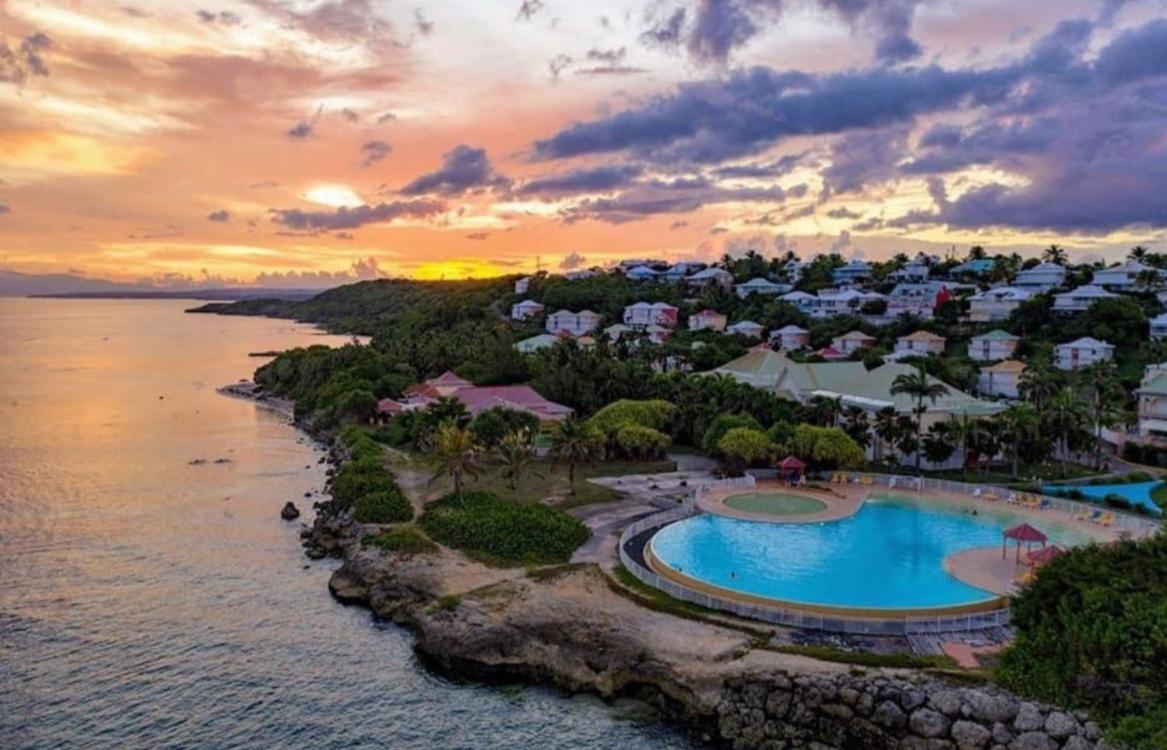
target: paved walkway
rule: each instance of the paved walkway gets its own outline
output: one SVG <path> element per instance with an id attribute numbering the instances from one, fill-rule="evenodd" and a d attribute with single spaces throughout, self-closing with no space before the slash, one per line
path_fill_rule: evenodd
<path id="1" fill-rule="evenodd" d="M 591 538 L 572 555 L 571 562 L 576 563 L 585 562 L 596 563 L 605 568 L 613 568 L 619 562 L 617 544 L 620 533 L 630 524 L 653 513 L 660 512 L 660 508 L 647 503 L 634 495 L 615 502 L 581 507 L 569 512 L 585 523 L 592 532 Z"/>

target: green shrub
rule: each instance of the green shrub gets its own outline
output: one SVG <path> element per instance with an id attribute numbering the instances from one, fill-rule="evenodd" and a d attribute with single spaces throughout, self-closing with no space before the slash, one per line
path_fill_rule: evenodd
<path id="1" fill-rule="evenodd" d="M 666 434 L 651 428 L 634 425 L 629 425 L 622 428 L 616 433 L 615 442 L 623 453 L 632 459 L 643 459 L 658 458 L 664 455 L 671 442 L 671 438 Z"/>
<path id="2" fill-rule="evenodd" d="M 762 430 L 762 426 L 753 416 L 746 414 L 722 414 L 715 418 L 703 435 L 701 446 L 706 453 L 715 454 L 722 437 L 731 430 L 737 428 L 748 428 L 754 430 Z"/>
<path id="3" fill-rule="evenodd" d="M 409 555 L 418 554 L 431 554 L 438 550 L 438 546 L 425 537 L 415 528 L 407 526 L 386 529 L 377 533 L 364 536 L 361 541 L 362 547 L 374 546 L 386 552 L 395 552 Z"/>
<path id="4" fill-rule="evenodd" d="M 862 468 L 866 460 L 863 450 L 843 429 L 832 427 L 820 427 L 805 423 L 797 426 L 790 441 L 790 451 L 807 462 L 812 468 L 821 470 Z"/>
<path id="5" fill-rule="evenodd" d="M 461 500 L 451 494 L 429 504 L 419 520 L 420 525 L 431 538 L 443 544 L 502 565 L 550 564 L 567 562 L 575 550 L 589 538 L 590 532 L 581 522 L 563 511 L 540 505 L 523 505 L 484 491 L 465 491 Z"/>
<path id="6" fill-rule="evenodd" d="M 663 400 L 652 400 L 642 401 L 623 399 L 607 405 L 595 413 L 589 421 L 591 425 L 611 438 L 623 427 L 634 425 L 660 431 L 667 431 L 677 410 L 673 404 Z"/>
<path id="7" fill-rule="evenodd" d="M 473 418 L 469 425 L 469 429 L 478 443 L 491 448 L 498 446 L 504 436 L 511 433 L 537 434 L 540 430 L 540 420 L 531 412 L 503 407 L 495 407 L 481 412 Z"/>
<path id="8" fill-rule="evenodd" d="M 356 520 L 365 523 L 387 523 L 411 520 L 413 515 L 412 507 L 390 472 L 376 459 L 363 458 L 351 460 L 344 464 L 333 477 L 331 485 L 332 498 L 341 509 L 352 510 Z"/>
<path id="9" fill-rule="evenodd" d="M 353 516 L 359 523 L 392 523 L 412 520 L 413 514 L 411 505 L 400 489 L 394 490 L 386 490 L 367 493 L 359 497 L 355 502 L 353 508 Z"/>
<path id="10" fill-rule="evenodd" d="M 756 465 L 766 463 L 773 457 L 774 448 L 765 433 L 759 430 L 742 427 L 729 429 L 717 444 L 717 452 L 722 455 L 733 469 L 740 470 Z"/>

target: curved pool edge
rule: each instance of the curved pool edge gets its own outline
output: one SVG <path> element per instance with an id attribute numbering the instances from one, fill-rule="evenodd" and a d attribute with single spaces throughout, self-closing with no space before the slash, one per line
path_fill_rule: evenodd
<path id="1" fill-rule="evenodd" d="M 921 618 L 940 618 L 982 614 L 1009 610 L 1010 598 L 985 591 L 990 597 L 973 602 L 935 607 L 909 608 L 879 608 L 843 607 L 786 600 L 745 593 L 712 584 L 684 574 L 662 561 L 652 548 L 656 533 L 675 522 L 663 524 L 655 529 L 643 549 L 644 559 L 651 572 L 675 584 L 689 589 L 697 593 L 739 604 L 819 616 L 877 621 L 903 621 Z"/>
<path id="2" fill-rule="evenodd" d="M 777 524 L 814 524 L 846 519 L 856 514 L 872 491 L 870 487 L 851 487 L 832 488 L 829 492 L 815 491 L 799 488 L 792 488 L 782 483 L 766 481 L 747 491 L 742 488 L 724 488 L 706 492 L 695 503 L 700 511 L 716 516 L 754 522 Z M 751 492 L 762 493 L 769 492 L 798 496 L 814 500 L 826 506 L 822 511 L 800 515 L 772 515 L 743 510 L 727 505 L 726 500 L 736 495 L 747 494 Z"/>

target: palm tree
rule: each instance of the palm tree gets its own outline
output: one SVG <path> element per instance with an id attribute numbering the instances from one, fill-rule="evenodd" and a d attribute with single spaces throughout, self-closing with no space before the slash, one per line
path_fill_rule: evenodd
<path id="1" fill-rule="evenodd" d="M 984 247 L 979 245 L 973 245 L 970 249 L 966 259 L 967 261 L 976 260 L 982 260 L 987 257 L 987 253 Z"/>
<path id="2" fill-rule="evenodd" d="M 915 453 L 915 468 L 918 475 L 920 471 L 921 456 L 920 445 L 922 418 L 926 411 L 925 400 L 932 403 L 949 392 L 948 387 L 938 381 L 933 381 L 929 376 L 923 364 L 919 363 L 916 370 L 911 373 L 902 373 L 893 380 L 890 391 L 892 395 L 906 395 L 915 399 L 915 406 L 913 410 L 915 441 L 917 449 Z"/>
<path id="3" fill-rule="evenodd" d="M 1043 427 L 1056 437 L 1063 478 L 1068 475 L 1068 460 L 1069 452 L 1080 436 L 1087 418 L 1082 403 L 1071 388 L 1062 388 L 1050 401 L 1043 419 Z"/>
<path id="4" fill-rule="evenodd" d="M 501 473 L 507 480 L 512 491 L 517 490 L 517 482 L 533 461 L 530 436 L 528 430 L 525 429 L 508 433 L 502 437 L 496 449 L 501 465 Z"/>
<path id="5" fill-rule="evenodd" d="M 1061 265 L 1065 265 L 1068 261 L 1068 254 L 1065 249 L 1055 244 L 1052 244 L 1042 252 L 1042 260 L 1046 262 L 1055 263 Z"/>
<path id="6" fill-rule="evenodd" d="M 844 413 L 843 428 L 854 441 L 862 448 L 866 448 L 870 442 L 869 423 L 866 412 L 862 408 L 855 406 L 848 406 Z"/>
<path id="7" fill-rule="evenodd" d="M 963 482 L 966 477 L 968 450 L 968 444 L 974 432 L 975 426 L 967 414 L 958 415 L 954 414 L 949 418 L 947 434 L 950 440 L 959 446 L 959 453 L 961 460 L 961 478 Z"/>
<path id="8" fill-rule="evenodd" d="M 1026 368 L 1022 373 L 1019 379 L 1018 387 L 1021 396 L 1034 405 L 1039 412 L 1043 412 L 1046 406 L 1051 400 L 1062 388 L 1062 378 L 1060 374 L 1051 368 L 1048 364 L 1035 362 Z"/>
<path id="9" fill-rule="evenodd" d="M 1128 253 L 1128 259 L 1134 261 L 1143 262 L 1149 253 L 1148 249 L 1145 247 L 1140 245 L 1132 248 Z"/>
<path id="10" fill-rule="evenodd" d="M 445 423 L 437 429 L 429 439 L 429 460 L 435 470 L 430 483 L 444 476 L 452 477 L 454 484 L 454 495 L 461 502 L 463 495 L 463 479 L 467 475 L 477 479 L 479 466 L 481 459 L 481 451 L 471 432 L 452 423 Z"/>
<path id="11" fill-rule="evenodd" d="M 553 465 L 560 462 L 567 463 L 569 472 L 569 485 L 571 494 L 575 495 L 575 470 L 577 465 L 589 463 L 599 458 L 603 451 L 604 435 L 587 422 L 573 415 L 569 415 L 557 425 L 551 436 L 552 442 L 551 453 L 553 457 Z"/>
<path id="12" fill-rule="evenodd" d="M 1009 448 L 1011 457 L 1011 476 L 1014 480 L 1018 479 L 1021 448 L 1034 439 L 1040 426 L 1037 410 L 1031 403 L 1018 403 L 1010 406 L 996 418 L 1000 426 L 1004 444 Z"/>
<path id="13" fill-rule="evenodd" d="M 894 408 L 889 406 L 876 411 L 874 423 L 874 431 L 880 442 L 879 458 L 883 459 L 883 445 L 895 445 L 899 434 L 898 416 Z"/>
<path id="14" fill-rule="evenodd" d="M 1135 285 L 1139 288 L 1146 290 L 1154 290 L 1160 288 L 1163 283 L 1163 278 L 1160 271 L 1154 269 L 1148 268 L 1137 273 L 1134 280 Z"/>
<path id="15" fill-rule="evenodd" d="M 1119 406 L 1125 398 L 1125 392 L 1119 381 L 1117 369 L 1112 362 L 1099 362 L 1088 366 L 1079 373 L 1085 386 L 1091 419 L 1095 427 L 1094 464 L 1096 469 L 1101 468 L 1102 429 L 1113 424 L 1120 411 Z"/>

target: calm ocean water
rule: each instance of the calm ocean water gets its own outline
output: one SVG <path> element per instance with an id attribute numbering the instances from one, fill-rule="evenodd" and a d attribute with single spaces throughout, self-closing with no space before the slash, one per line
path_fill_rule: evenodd
<path id="1" fill-rule="evenodd" d="M 284 321 L 182 314 L 186 301 L 0 300 L 0 748 L 526 748 L 686 748 L 687 741 L 657 726 L 638 724 L 592 698 L 567 698 L 547 690 L 453 684 L 423 670 L 414 659 L 409 633 L 333 602 L 325 589 L 332 562 L 308 562 L 299 549 L 297 525 L 279 521 L 278 509 L 288 499 L 310 506 L 304 494 L 323 485 L 318 452 L 276 415 L 214 393 L 217 386 L 248 376 L 260 362 L 247 352 L 342 341 Z"/>

